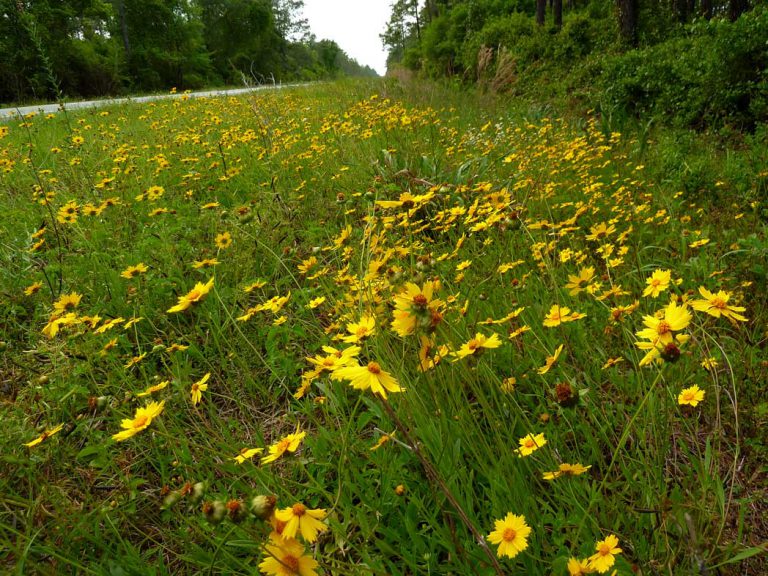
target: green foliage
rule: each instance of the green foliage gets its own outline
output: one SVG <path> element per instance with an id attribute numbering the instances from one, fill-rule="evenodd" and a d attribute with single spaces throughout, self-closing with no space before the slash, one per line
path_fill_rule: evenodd
<path id="1" fill-rule="evenodd" d="M 768 99 L 765 88 L 768 77 L 768 47 L 765 42 L 768 32 L 768 10 L 756 9 L 744 15 L 733 24 L 722 20 L 701 21 L 687 28 L 687 35 L 671 39 L 650 47 L 603 58 L 594 102 L 603 109 L 618 110 L 638 118 L 652 116 L 661 117 L 684 126 L 701 127 L 729 122 L 751 129 L 757 121 L 768 117 Z"/>
<path id="2" fill-rule="evenodd" d="M 286 40 L 278 34 L 269 2 L 264 1 L 256 2 L 249 0 L 200 0 L 205 43 L 217 71 L 226 83 L 235 84 L 241 81 L 241 72 L 257 78 L 267 78 L 278 71 L 277 65 L 279 52 L 285 48 Z"/>
<path id="3" fill-rule="evenodd" d="M 390 63 L 398 62 L 429 77 L 478 81 L 493 91 L 523 94 L 536 99 L 564 99 L 583 110 L 598 108 L 612 123 L 618 118 L 653 118 L 682 126 L 705 128 L 732 124 L 749 131 L 768 117 L 768 48 L 763 40 L 768 36 L 768 9 L 758 5 L 749 10 L 749 3 L 713 1 L 711 15 L 694 12 L 687 2 L 641 1 L 633 32 L 639 46 L 629 49 L 619 36 L 618 9 L 613 1 L 595 0 L 585 5 L 575 3 L 566 8 L 562 29 L 554 26 L 549 15 L 543 27 L 536 24 L 534 2 L 501 3 L 490 0 L 456 1 L 432 11 L 427 5 L 418 15 L 404 9 L 409 3 L 394 7 L 388 33 L 381 38 L 390 49 Z"/>

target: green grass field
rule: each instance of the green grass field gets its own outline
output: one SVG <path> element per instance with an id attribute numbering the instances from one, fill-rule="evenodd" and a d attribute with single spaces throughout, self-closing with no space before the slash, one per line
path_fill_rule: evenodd
<path id="1" fill-rule="evenodd" d="M 324 574 L 579 575 L 766 574 L 766 481 L 768 275 L 768 146 L 756 144 L 696 153 L 670 133 L 623 135 L 592 118 L 562 118 L 541 108 L 380 81 L 305 87 L 234 98 L 181 100 L 33 117 L 0 125 L 1 256 L 0 393 L 3 428 L 0 467 L 0 570 L 12 574 Z"/>

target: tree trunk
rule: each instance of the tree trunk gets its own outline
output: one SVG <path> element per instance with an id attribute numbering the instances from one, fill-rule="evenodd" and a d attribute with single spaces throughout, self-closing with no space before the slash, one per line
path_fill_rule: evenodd
<path id="1" fill-rule="evenodd" d="M 562 10 L 563 6 L 562 4 L 562 0 L 553 0 L 553 14 L 554 24 L 558 29 L 562 27 Z"/>
<path id="2" fill-rule="evenodd" d="M 425 6 L 428 19 L 430 22 L 435 19 L 438 15 L 438 9 L 436 5 L 434 0 L 426 0 Z"/>
<path id="3" fill-rule="evenodd" d="M 129 34 L 126 15 L 125 8 L 125 0 L 118 0 L 117 5 L 119 18 L 123 44 L 126 56 L 126 59 L 129 59 L 131 54 L 131 48 L 129 38 Z"/>
<path id="4" fill-rule="evenodd" d="M 743 13 L 748 10 L 749 5 L 748 0 L 729 0 L 729 19 L 733 21 L 737 20 L 740 16 Z"/>
<path id="5" fill-rule="evenodd" d="M 415 23 L 418 41 L 421 42 L 421 23 L 419 13 L 418 0 L 413 0 L 413 14 L 415 18 Z"/>
<path id="6" fill-rule="evenodd" d="M 543 26 L 545 21 L 545 17 L 546 5 L 547 0 L 537 0 L 536 9 L 536 23 L 541 26 Z"/>
<path id="7" fill-rule="evenodd" d="M 637 46 L 638 10 L 638 0 L 616 0 L 618 21 L 620 34 L 624 42 L 631 46 Z"/>
<path id="8" fill-rule="evenodd" d="M 712 0 L 701 0 L 701 12 L 702 16 L 708 20 L 712 18 L 713 12 Z"/>

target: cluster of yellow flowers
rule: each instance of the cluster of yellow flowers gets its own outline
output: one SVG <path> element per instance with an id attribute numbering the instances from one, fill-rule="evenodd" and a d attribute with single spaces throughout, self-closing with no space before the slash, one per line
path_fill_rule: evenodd
<path id="1" fill-rule="evenodd" d="M 508 513 L 503 519 L 495 521 L 495 528 L 487 537 L 490 542 L 498 546 L 497 552 L 499 557 L 506 557 L 513 558 L 528 548 L 529 544 L 528 539 L 532 531 L 524 516 Z M 594 573 L 605 574 L 614 565 L 616 556 L 622 553 L 622 549 L 618 547 L 619 541 L 615 535 L 609 535 L 603 540 L 598 542 L 595 546 L 595 554 L 586 559 L 570 558 L 567 565 L 569 576 L 581 576 Z"/>

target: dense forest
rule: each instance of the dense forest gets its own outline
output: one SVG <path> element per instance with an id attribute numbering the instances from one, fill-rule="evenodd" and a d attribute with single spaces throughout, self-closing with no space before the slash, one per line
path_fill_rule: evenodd
<path id="1" fill-rule="evenodd" d="M 760 0 L 568 0 L 455 0 L 395 0 L 383 40 L 389 51 L 389 67 L 416 71 L 431 77 L 448 77 L 459 83 L 478 83 L 491 91 L 533 95 L 541 102 L 550 97 L 561 98 L 609 116 L 623 115 L 642 119 L 658 118 L 692 128 L 727 125 L 751 129 L 768 116 L 768 11 Z"/>
<path id="2" fill-rule="evenodd" d="M 62 96 L 94 96 L 143 91 L 199 88 L 204 86 L 329 78 L 344 75 L 376 75 L 375 71 L 350 59 L 334 41 L 315 39 L 302 16 L 303 0 L 0 0 L 0 102 L 58 99 Z"/>

